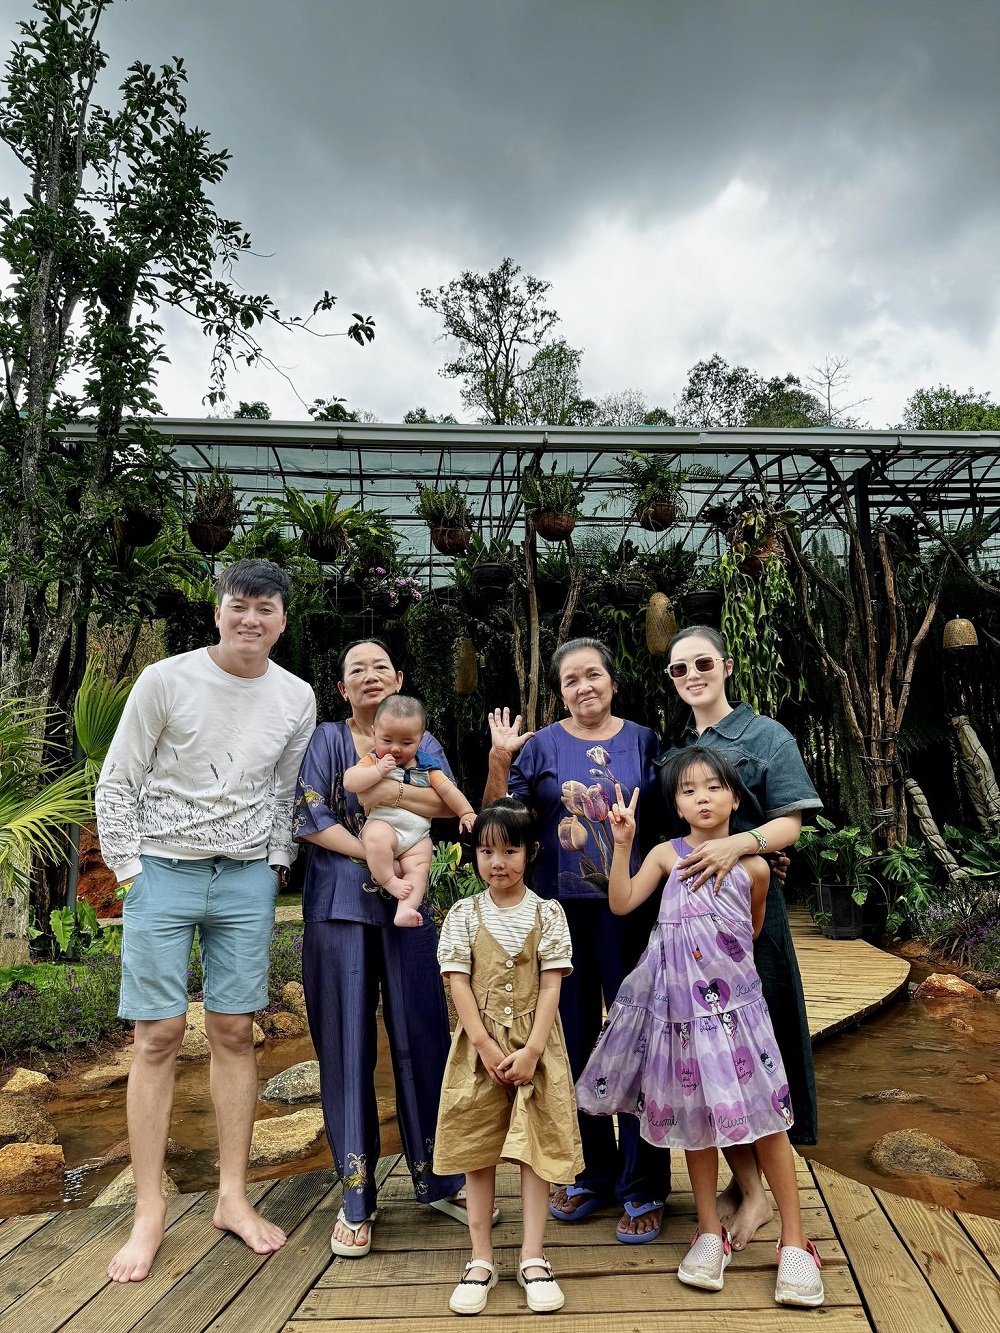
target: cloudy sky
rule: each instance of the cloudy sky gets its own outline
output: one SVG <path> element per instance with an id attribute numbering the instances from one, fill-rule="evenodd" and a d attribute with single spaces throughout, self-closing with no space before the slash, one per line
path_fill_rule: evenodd
<path id="1" fill-rule="evenodd" d="M 266 368 L 232 378 L 232 399 L 266 399 L 277 417 L 303 417 L 301 401 L 336 394 L 390 422 L 416 404 L 464 416 L 456 385 L 436 374 L 446 355 L 435 315 L 418 307 L 418 288 L 443 284 L 464 269 L 488 270 L 509 254 L 526 271 L 550 281 L 563 337 L 584 350 L 582 382 L 588 395 L 639 387 L 650 403 L 671 407 L 692 363 L 715 352 L 768 374 L 800 374 L 830 355 L 851 359 L 851 396 L 871 399 L 858 413 L 874 427 L 896 423 L 913 388 L 941 383 L 1000 392 L 1000 162 L 1000 8 L 991 0 L 451 0 L 118 0 L 103 23 L 113 74 L 132 61 L 186 57 L 192 117 L 235 155 L 218 207 L 250 228 L 260 257 L 240 266 L 244 285 L 269 292 L 283 309 L 307 310 L 325 287 L 341 299 L 326 328 L 345 328 L 351 310 L 375 315 L 378 339 L 364 351 L 347 340 L 276 334 L 267 347 L 294 385 Z M 161 399 L 171 415 L 203 415 L 209 345 L 192 328 L 171 321 Z M 0 0 L 5 47 L 30 0 Z M 12 161 L 0 151 L 0 195 L 23 188 Z"/>

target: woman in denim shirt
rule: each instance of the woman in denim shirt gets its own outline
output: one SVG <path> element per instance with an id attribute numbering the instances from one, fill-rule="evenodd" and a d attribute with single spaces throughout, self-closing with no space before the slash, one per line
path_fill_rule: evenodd
<path id="1" fill-rule="evenodd" d="M 736 768 L 744 787 L 729 837 L 701 844 L 679 864 L 690 871 L 694 891 L 726 874 L 740 858 L 754 852 L 780 852 L 797 842 L 804 812 L 823 808 L 792 735 L 775 720 L 760 716 L 747 703 L 730 704 L 724 689 L 734 662 L 717 630 L 695 625 L 676 635 L 668 647 L 668 668 L 680 698 L 692 708 L 692 725 L 654 761 L 659 767 L 676 748 L 697 745 L 719 748 Z M 781 885 L 772 876 L 763 929 L 755 944 L 754 956 L 788 1078 L 795 1123 L 788 1136 L 793 1143 L 814 1144 L 817 1137 L 816 1097 L 811 1045 L 800 975 L 791 937 Z M 772 1214 L 751 1147 L 737 1147 L 725 1153 L 734 1175 L 733 1186 L 720 1198 L 720 1215 L 730 1230 L 734 1248 L 741 1250 Z"/>

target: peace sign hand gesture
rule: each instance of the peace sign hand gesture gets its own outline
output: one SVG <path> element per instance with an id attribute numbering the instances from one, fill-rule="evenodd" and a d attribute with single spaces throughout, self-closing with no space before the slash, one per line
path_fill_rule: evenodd
<path id="1" fill-rule="evenodd" d="M 620 784 L 615 782 L 616 799 L 610 811 L 610 820 L 612 833 L 616 846 L 630 847 L 636 833 L 636 812 L 639 793 L 638 785 L 633 789 L 629 803 L 625 803 Z"/>

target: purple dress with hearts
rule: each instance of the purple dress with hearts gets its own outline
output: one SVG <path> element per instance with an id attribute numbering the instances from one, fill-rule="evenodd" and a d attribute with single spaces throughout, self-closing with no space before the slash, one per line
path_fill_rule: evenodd
<path id="1" fill-rule="evenodd" d="M 709 884 L 692 894 L 674 868 L 664 884 L 658 917 L 638 966 L 625 978 L 576 1089 L 578 1108 L 589 1115 L 608 1115 L 623 1111 L 638 1114 L 642 1137 L 657 1146 L 693 1150 L 744 1143 L 790 1128 L 792 1111 L 785 1073 L 754 963 L 749 874 L 739 862 L 724 879 L 717 895 Z M 681 858 L 692 849 L 683 838 L 671 843 Z"/>

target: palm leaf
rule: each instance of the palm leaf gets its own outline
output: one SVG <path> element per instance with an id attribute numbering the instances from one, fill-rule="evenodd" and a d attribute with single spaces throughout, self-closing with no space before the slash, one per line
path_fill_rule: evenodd
<path id="1" fill-rule="evenodd" d="M 93 804 L 90 786 L 82 769 L 74 769 L 29 796 L 9 788 L 0 789 L 0 886 L 15 895 L 26 890 L 33 858 L 57 860 L 66 856 L 69 844 L 68 827 L 83 824 L 93 817 Z"/>
<path id="2" fill-rule="evenodd" d="M 88 662 L 74 705 L 74 723 L 76 738 L 84 754 L 84 775 L 92 795 L 105 758 L 119 723 L 129 694 L 134 683 L 134 678 L 116 682 L 102 672 L 93 659 Z"/>

